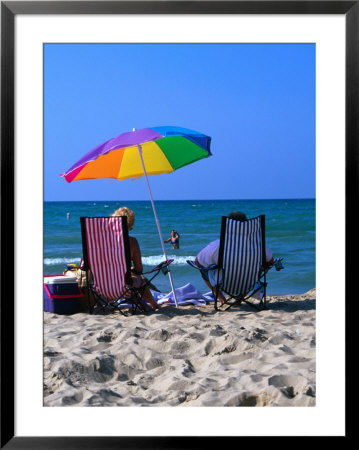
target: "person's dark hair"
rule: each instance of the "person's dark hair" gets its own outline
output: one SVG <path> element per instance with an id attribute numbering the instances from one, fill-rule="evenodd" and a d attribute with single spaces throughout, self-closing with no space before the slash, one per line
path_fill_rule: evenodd
<path id="1" fill-rule="evenodd" d="M 233 211 L 235 212 L 231 212 L 226 216 L 231 219 L 236 220 L 242 221 L 242 222 L 247 220 L 247 218 L 245 214 L 239 211 Z"/>

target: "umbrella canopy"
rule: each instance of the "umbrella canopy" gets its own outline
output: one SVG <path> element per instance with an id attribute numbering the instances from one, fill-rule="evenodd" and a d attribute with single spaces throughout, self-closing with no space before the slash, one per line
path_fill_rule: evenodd
<path id="1" fill-rule="evenodd" d="M 164 127 L 145 128 L 121 134 L 97 146 L 81 158 L 65 173 L 61 175 L 69 182 L 89 179 L 112 178 L 120 180 L 145 176 L 162 248 L 166 261 L 167 256 L 157 215 L 147 175 L 155 175 L 172 172 L 196 161 L 211 155 L 210 148 L 211 138 L 199 132 L 185 128 L 164 126 Z M 168 274 L 176 304 L 178 307 L 176 295 L 170 270 Z"/>
<path id="2" fill-rule="evenodd" d="M 142 150 L 142 155 L 147 175 L 155 175 L 172 172 L 196 161 L 211 155 L 210 148 L 211 138 L 193 130 L 177 127 L 156 127 L 142 129 L 121 134 L 97 146 L 79 160 L 62 176 L 69 182 L 88 179 L 111 178 L 122 180 L 144 176 L 144 171 L 138 149 L 139 144 Z"/>

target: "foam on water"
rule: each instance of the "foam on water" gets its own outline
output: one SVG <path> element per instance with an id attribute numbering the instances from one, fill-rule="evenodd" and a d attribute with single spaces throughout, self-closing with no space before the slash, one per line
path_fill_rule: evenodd
<path id="1" fill-rule="evenodd" d="M 47 266 L 53 266 L 61 264 L 65 264 L 64 265 L 72 263 L 79 263 L 81 262 L 81 258 L 45 258 L 44 261 L 44 265 Z"/>
<path id="2" fill-rule="evenodd" d="M 164 255 L 153 255 L 155 256 L 142 257 L 142 261 L 143 265 L 154 266 L 158 265 L 160 263 L 165 260 L 165 259 Z M 172 255 L 167 254 L 167 259 L 171 259 L 175 260 L 170 264 L 175 265 L 187 265 L 186 261 L 189 260 L 194 260 L 196 256 L 190 255 L 192 256 L 182 256 Z"/>
<path id="3" fill-rule="evenodd" d="M 80 263 L 81 258 L 44 258 L 44 266 L 52 266 L 60 264 Z M 154 255 L 152 256 L 142 257 L 142 261 L 143 265 L 145 265 L 153 267 L 159 264 L 166 259 L 164 255 Z M 194 260 L 196 256 L 190 255 L 192 256 L 185 256 L 167 255 L 167 259 L 173 259 L 172 265 L 187 265 L 186 260 Z"/>

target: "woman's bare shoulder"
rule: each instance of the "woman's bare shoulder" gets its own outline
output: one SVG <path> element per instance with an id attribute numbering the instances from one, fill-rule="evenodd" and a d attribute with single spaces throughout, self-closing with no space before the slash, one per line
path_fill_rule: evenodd
<path id="1" fill-rule="evenodd" d="M 136 238 L 131 236 L 129 236 L 130 244 L 131 245 L 138 245 L 138 242 Z"/>

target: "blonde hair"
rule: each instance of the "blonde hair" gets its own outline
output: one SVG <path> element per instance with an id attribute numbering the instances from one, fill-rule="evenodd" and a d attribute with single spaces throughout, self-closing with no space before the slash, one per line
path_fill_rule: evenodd
<path id="1" fill-rule="evenodd" d="M 127 222 L 128 228 L 130 231 L 133 227 L 135 220 L 135 213 L 130 209 L 126 207 L 121 207 L 112 213 L 112 217 L 125 216 L 127 217 Z"/>

